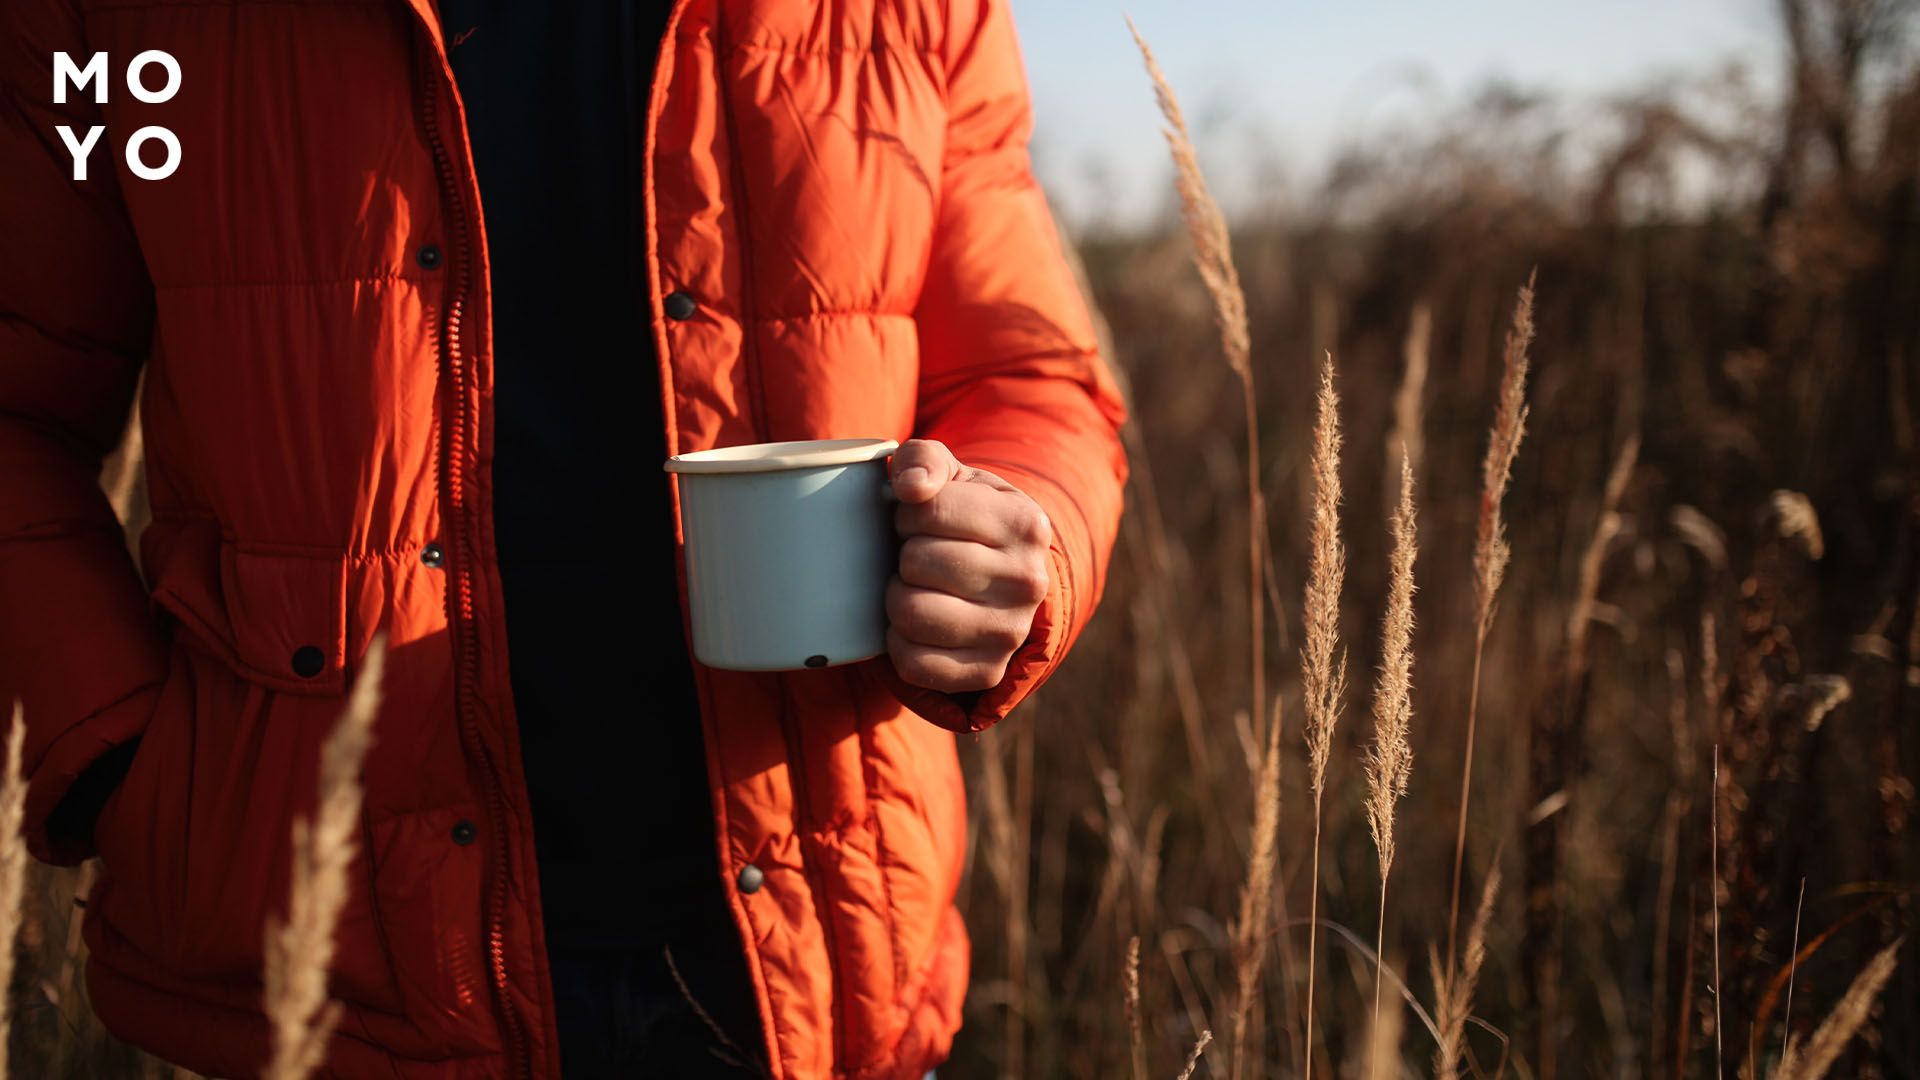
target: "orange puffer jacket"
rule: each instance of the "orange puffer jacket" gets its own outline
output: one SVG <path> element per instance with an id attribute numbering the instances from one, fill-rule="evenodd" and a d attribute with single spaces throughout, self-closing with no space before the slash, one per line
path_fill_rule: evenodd
<path id="1" fill-rule="evenodd" d="M 492 373 L 487 242 L 458 96 L 430 0 L 4 0 L 0 24 L 0 694 L 26 703 L 29 844 L 42 859 L 103 861 L 85 921 L 92 1003 L 111 1031 L 211 1076 L 254 1075 L 268 1056 L 260 999 L 264 922 L 286 906 L 291 821 L 313 809 L 317 756 L 371 638 L 384 629 L 392 646 L 330 992 L 345 1005 L 328 1068 L 350 1077 L 554 1077 L 559 1070 L 490 516 Z M 851 436 L 930 437 L 1026 490 L 1052 518 L 1051 590 L 1001 686 L 961 700 L 906 688 L 883 661 L 790 675 L 697 671 L 722 880 L 748 958 L 775 1077 L 915 1077 L 945 1056 L 961 1018 L 970 944 L 954 905 L 967 822 L 954 736 L 998 721 L 1058 665 L 1096 604 L 1122 501 L 1121 405 L 1029 169 L 1027 90 L 1005 0 L 679 0 L 660 52 L 648 123 L 651 307 L 632 313 L 633 333 L 653 335 L 671 446 L 680 451 L 759 441 Z M 135 570 L 96 482 L 101 459 L 118 438 L 143 367 L 141 404 L 152 511 Z M 91 761 L 137 735 L 140 746 L 90 838 L 50 834 L 47 817 Z M 128 137 L 152 124 L 178 136 L 182 165 L 166 180 L 137 179 L 124 160 Z M 87 89 L 53 104 L 53 54 L 109 53 L 107 103 Z M 127 62 L 157 48 L 181 65 L 178 95 L 148 104 L 126 90 Z M 80 182 L 56 128 L 106 129 Z M 649 454 L 608 465 L 611 498 L 624 471 L 660 467 Z"/>

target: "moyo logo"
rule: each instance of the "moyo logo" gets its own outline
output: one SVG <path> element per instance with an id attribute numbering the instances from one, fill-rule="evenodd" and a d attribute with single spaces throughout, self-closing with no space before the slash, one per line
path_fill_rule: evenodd
<path id="1" fill-rule="evenodd" d="M 168 178 L 179 168 L 182 148 L 176 135 L 164 127 L 148 126 L 136 130 L 125 146 L 127 168 L 138 178 L 150 181 Z M 126 69 L 127 90 L 140 101 L 154 105 L 172 99 L 181 86 L 181 68 L 175 58 L 162 50 L 147 50 L 136 55 Z M 76 94 L 92 83 L 96 104 L 108 103 L 107 52 L 94 53 L 84 68 L 77 66 L 67 52 L 54 53 L 53 103 L 66 105 L 69 85 Z M 86 181 L 88 160 L 106 127 L 97 125 L 89 130 L 84 140 L 78 139 L 69 125 L 58 125 L 57 130 L 74 160 L 73 180 Z M 142 162 L 141 149 L 149 141 L 159 141 L 167 151 L 163 164 L 151 168 Z M 148 89 L 144 81 L 145 72 L 154 65 L 163 68 L 166 80 L 159 90 Z"/>

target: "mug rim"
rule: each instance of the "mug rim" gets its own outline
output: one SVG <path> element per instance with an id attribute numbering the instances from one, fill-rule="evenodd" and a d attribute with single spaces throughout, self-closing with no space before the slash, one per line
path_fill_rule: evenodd
<path id="1" fill-rule="evenodd" d="M 859 463 L 881 459 L 899 450 L 899 443 L 893 439 L 858 438 L 848 439 L 806 440 L 749 444 L 708 449 L 672 456 L 665 461 L 663 469 L 669 473 L 692 474 L 729 474 L 769 472 Z"/>

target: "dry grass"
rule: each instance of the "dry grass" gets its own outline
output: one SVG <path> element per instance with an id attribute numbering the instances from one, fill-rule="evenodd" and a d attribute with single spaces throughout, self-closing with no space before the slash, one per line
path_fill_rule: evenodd
<path id="1" fill-rule="evenodd" d="M 1503 368 L 1495 415 L 1482 468 L 1483 479 L 1474 558 L 1477 637 L 1483 642 L 1492 625 L 1498 593 L 1512 556 L 1503 508 L 1528 417 L 1526 390 L 1530 361 L 1528 352 L 1535 335 L 1533 312 L 1535 280 L 1531 275 L 1519 293 L 1503 353 Z"/>
<path id="2" fill-rule="evenodd" d="M 1312 1075 L 1320 881 L 1319 862 L 1326 777 L 1336 728 L 1346 693 L 1345 656 L 1339 641 L 1341 596 L 1345 571 L 1345 550 L 1340 537 L 1339 516 L 1341 499 L 1339 398 L 1335 388 L 1333 358 L 1326 352 L 1321 366 L 1312 452 L 1313 508 L 1310 529 L 1311 555 L 1304 606 L 1305 638 L 1301 660 L 1310 789 L 1313 804 L 1314 834 L 1309 884 L 1310 894 L 1308 971 L 1306 1009 L 1306 1076 Z"/>
<path id="3" fill-rule="evenodd" d="M 1023 1066 L 1025 1038 L 1024 976 L 1029 950 L 1027 908 L 1030 836 L 1019 803 L 1024 804 L 1030 778 L 1025 751 L 1032 743 L 1022 736 L 1015 750 L 1018 775 L 1010 780 L 1004 759 L 1009 733 L 996 729 L 983 734 L 982 741 L 989 749 L 983 774 L 986 829 L 984 861 L 1002 899 L 1009 921 L 1009 931 L 1004 937 L 1006 969 L 1017 975 L 1011 978 L 1003 1050 L 1010 1069 Z"/>
<path id="4" fill-rule="evenodd" d="M 27 786 L 22 771 L 22 755 L 26 732 L 23 707 L 16 701 L 6 739 L 4 771 L 0 776 L 0 989 L 13 986 L 17 943 L 20 930 L 28 855 L 22 831 Z M 0 1078 L 9 1075 L 13 1004 L 11 994 L 0 994 Z"/>
<path id="5" fill-rule="evenodd" d="M 350 890 L 348 870 L 358 851 L 355 839 L 363 796 L 359 773 L 372 739 L 372 726 L 378 711 L 386 647 L 383 635 L 368 648 L 355 679 L 347 709 L 321 749 L 316 817 L 296 819 L 293 825 L 292 876 L 287 921 L 270 920 L 266 937 L 265 1010 L 274 1030 L 273 1054 L 263 1075 L 269 1080 L 303 1080 L 319 1069 L 325 1059 L 327 1044 L 340 1016 L 340 1005 L 327 999 L 327 981 L 335 948 L 334 931 Z"/>
<path id="6" fill-rule="evenodd" d="M 1414 605 L 1414 566 L 1418 549 L 1411 454 L 1402 455 L 1399 505 L 1391 518 L 1392 548 L 1388 604 L 1383 623 L 1382 659 L 1374 696 L 1375 737 L 1367 758 L 1368 793 L 1366 811 L 1377 854 L 1380 874 L 1380 896 L 1376 953 L 1384 960 L 1387 884 L 1395 856 L 1394 820 L 1397 804 L 1407 793 L 1414 761 L 1411 742 Z M 1379 1018 L 1382 975 L 1376 969 L 1372 1027 L 1376 1043 L 1382 1029 Z"/>
<path id="7" fill-rule="evenodd" d="M 1498 593 L 1512 557 L 1503 506 L 1525 427 L 1528 409 L 1525 396 L 1530 361 L 1528 351 L 1534 336 L 1533 312 L 1534 278 L 1531 274 L 1519 293 L 1503 353 L 1503 367 L 1494 419 L 1482 468 L 1482 483 L 1473 560 L 1475 607 L 1474 648 L 1448 918 L 1447 977 L 1451 981 L 1455 968 L 1455 945 L 1475 753 L 1481 681 L 1486 642 L 1493 623 Z"/>
<path id="8" fill-rule="evenodd" d="M 1801 919 L 1804 909 L 1806 879 L 1802 878 L 1796 902 L 1793 935 L 1789 952 L 1789 969 L 1785 1004 L 1782 1013 L 1782 1062 L 1786 1060 L 1791 1041 L 1794 980 L 1797 975 Z"/>
<path id="9" fill-rule="evenodd" d="M 1129 938 L 1124 971 L 1124 1013 L 1129 1035 L 1129 1041 L 1131 1076 L 1136 1080 L 1144 1080 L 1148 1076 L 1146 1061 L 1144 1023 L 1141 1000 L 1140 977 L 1140 940 L 1137 935 Z"/>
<path id="10" fill-rule="evenodd" d="M 1391 487 L 1400 461 L 1410 464 L 1417 481 L 1425 458 L 1424 405 L 1430 362 L 1432 331 L 1432 309 L 1426 302 L 1420 302 L 1413 307 L 1402 349 L 1403 375 L 1393 402 L 1393 428 L 1387 443 L 1388 455 L 1388 486 Z"/>
<path id="11" fill-rule="evenodd" d="M 1565 861 L 1537 883 L 1530 848 L 1524 906 L 1564 903 L 1562 1061 L 1606 1061 L 1611 1070 L 1688 1077 L 1712 1072 L 1709 946 L 1709 808 L 1701 798 L 1709 738 L 1736 703 L 1780 701 L 1799 721 L 1822 712 L 1835 684 L 1794 671 L 1779 696 L 1746 685 L 1759 642 L 1788 664 L 1801 641 L 1738 610 L 1756 523 L 1803 553 L 1809 516 L 1770 493 L 1802 490 L 1824 516 L 1835 489 L 1754 459 L 1793 424 L 1764 426 L 1742 370 L 1717 366 L 1740 319 L 1687 279 L 1711 264 L 1702 248 L 1675 253 L 1638 234 L 1567 231 L 1581 219 L 1541 221 L 1509 236 L 1534 210 L 1442 186 L 1378 234 L 1288 221 L 1224 234 L 1166 79 L 1148 60 L 1173 153 L 1182 232 L 1096 240 L 1085 247 L 1089 283 L 1110 322 L 1135 407 L 1128 448 L 1158 482 L 1137 484 L 1107 614 L 1054 684 L 1034 766 L 1042 774 L 1034 844 L 1032 982 L 1051 1021 L 1022 1028 L 1028 1074 L 1106 1075 L 1133 1070 L 1141 1030 L 1149 1064 L 1174 1063 L 1204 1027 L 1220 1031 L 1231 1055 L 1217 1074 L 1296 1076 L 1341 1062 L 1387 1067 L 1367 1005 L 1368 958 L 1436 947 L 1435 995 L 1445 1006 L 1453 1073 L 1555 1075 L 1508 936 L 1462 923 L 1463 890 L 1514 878 L 1495 850 L 1505 821 L 1522 831 L 1537 803 L 1567 838 Z M 1314 653 L 1338 656 L 1342 621 L 1391 604 L 1391 532 L 1351 518 L 1340 528 L 1355 557 L 1335 604 L 1300 608 L 1300 683 L 1241 664 L 1254 596 L 1239 562 L 1240 487 L 1260 476 L 1275 549 L 1258 582 L 1269 595 L 1313 593 L 1324 521 L 1356 505 L 1393 507 L 1407 465 L 1423 498 L 1422 562 L 1473 569 L 1421 581 L 1423 609 L 1459 613 L 1461 634 L 1423 630 L 1411 749 L 1462 747 L 1457 788 L 1424 784 L 1393 801 L 1393 840 L 1381 850 L 1378 785 L 1350 791 L 1338 779 L 1339 729 L 1315 724 L 1326 697 Z M 1276 818 L 1273 852 L 1266 849 L 1271 723 L 1241 702 L 1267 700 L 1251 679 L 1304 702 L 1305 764 L 1285 760 L 1278 781 L 1315 794 L 1319 812 Z M 1134 841 L 1116 827 L 1108 765 L 1134 808 L 1167 824 L 1158 900 L 1123 909 L 1107 903 L 1111 869 Z M 1335 469 L 1353 502 L 1321 515 L 1319 389 L 1290 357 L 1339 355 L 1338 417 L 1359 432 Z M 1249 397 L 1195 376 L 1194 358 L 1224 347 L 1232 365 L 1242 315 L 1263 402 L 1264 469 L 1240 466 Z M 1580 715 L 1552 799 L 1529 798 L 1523 740 L 1542 711 Z M 1276 924 L 1308 935 L 1304 971 L 1291 965 L 1283 932 L 1279 964 L 1248 943 L 1270 857 Z M 1088 989 L 1125 983 L 1126 943 L 1141 938 L 1141 1023 L 1081 1006 Z M 1722 1000 L 1744 996 L 1740 956 L 1764 952 L 1726 912 Z M 1374 904 L 1358 848 L 1369 840 L 1394 904 Z M 1470 1064 L 1465 1031 L 1478 1024 L 1504 1061 Z M 972 1057 L 969 1075 L 1011 1073 L 1012 1053 Z M 1552 284 L 1537 322 L 1529 262 Z M 1814 662 L 1860 688 L 1862 677 L 1825 652 Z M 1349 928 L 1384 912 L 1370 950 Z M 1245 761 L 1248 781 L 1191 764 Z M 1703 615 L 1728 631 L 1698 653 Z M 1876 623 L 1897 643 L 1906 624 L 1897 609 Z M 1284 643 L 1289 627 L 1270 601 L 1266 626 Z M 1355 662 L 1386 664 L 1386 635 Z M 1097 785 L 1075 782 L 1090 755 L 1100 762 Z M 1722 854 L 1730 871 L 1753 857 L 1737 845 Z M 1459 161 L 1458 143 L 1438 148 L 1429 163 Z M 1720 686 L 1704 706 L 1681 686 Z M 1765 360 L 1784 372 L 1793 353 L 1776 349 Z M 1810 881 L 1807 922 L 1822 925 Z M 1821 999 L 1802 970 L 1799 997 Z M 1721 1026 L 1746 1034 L 1732 1010 Z"/>
<path id="12" fill-rule="evenodd" d="M 1483 885 L 1478 910 L 1469 928 L 1465 951 L 1458 969 L 1451 973 L 1444 972 L 1442 959 L 1436 953 L 1430 957 L 1436 988 L 1435 1021 L 1439 1029 L 1434 1064 L 1435 1080 L 1458 1080 L 1466 1049 L 1466 1025 L 1471 1014 L 1487 952 L 1486 937 L 1498 897 L 1500 874 L 1496 860 Z"/>
<path id="13" fill-rule="evenodd" d="M 1212 1034 L 1210 1030 L 1203 1030 L 1196 1041 L 1181 1071 L 1178 1075 L 1178 1080 L 1191 1080 L 1195 1073 L 1203 1053 L 1212 1040 Z"/>
<path id="14" fill-rule="evenodd" d="M 1232 1016 L 1230 1068 L 1234 1077 L 1245 1075 L 1246 1039 L 1249 1021 L 1260 1000 L 1259 983 L 1267 950 L 1277 851 L 1277 841 L 1281 799 L 1281 758 L 1280 754 L 1281 710 L 1277 697 L 1255 786 L 1255 812 L 1246 877 L 1234 933 L 1235 1002 Z"/>
<path id="15" fill-rule="evenodd" d="M 1405 1009 L 1397 1008 L 1383 1010 L 1375 1009 L 1364 1044 L 1365 1062 L 1359 1074 L 1371 1080 L 1395 1080 L 1400 1074 L 1399 1050 L 1404 1036 L 1405 1022 Z M 1386 968 L 1386 960 L 1383 956 L 1379 962 L 1378 968 Z"/>
<path id="16" fill-rule="evenodd" d="M 1214 320 L 1228 365 L 1240 380 L 1244 413 L 1248 540 L 1248 581 L 1251 705 L 1249 716 L 1257 720 L 1266 714 L 1264 607 L 1266 592 L 1262 583 L 1267 551 L 1267 526 L 1262 484 L 1258 410 L 1246 300 L 1232 255 L 1229 226 L 1201 171 L 1191 135 L 1175 93 L 1143 36 L 1129 17 L 1126 22 L 1145 63 L 1165 125 L 1163 131 L 1176 170 L 1175 185 L 1192 247 L 1193 260 L 1211 301 Z"/>
<path id="17" fill-rule="evenodd" d="M 1721 1007 L 1724 989 L 1721 967 L 1722 951 L 1720 937 L 1720 901 L 1721 889 L 1719 843 L 1720 829 L 1719 810 L 1722 800 L 1720 762 L 1720 747 L 1716 744 L 1713 748 L 1711 771 L 1710 836 L 1710 879 L 1708 883 L 1711 913 L 1711 940 L 1713 967 L 1713 983 L 1710 989 L 1713 1001 L 1713 1031 L 1715 1042 L 1715 1075 L 1724 1075 L 1724 1024 Z"/>
<path id="18" fill-rule="evenodd" d="M 1900 938 L 1881 950 L 1857 976 L 1835 1008 L 1802 1047 L 1790 1041 L 1775 1076 L 1780 1080 L 1820 1080 L 1831 1069 L 1847 1045 L 1867 1021 L 1886 984 L 1892 976 L 1906 939 Z"/>
<path id="19" fill-rule="evenodd" d="M 1625 441 L 1616 456 L 1602 494 L 1599 517 L 1579 565 L 1576 596 L 1570 610 L 1567 629 L 1569 661 L 1577 674 L 1585 670 L 1587 662 L 1587 639 L 1592 623 L 1601 576 L 1609 546 L 1620 533 L 1622 526 L 1618 508 L 1638 458 L 1641 439 L 1636 435 Z"/>
<path id="20" fill-rule="evenodd" d="M 1815 560 L 1822 558 L 1825 552 L 1825 542 L 1818 515 L 1809 499 L 1803 493 L 1779 489 L 1770 496 L 1770 510 L 1775 528 L 1781 536 L 1793 540 L 1801 546 L 1808 558 Z"/>
<path id="21" fill-rule="evenodd" d="M 1266 515 L 1261 476 L 1258 410 L 1245 296 L 1233 258 L 1227 221 L 1207 186 L 1179 101 L 1147 42 L 1129 18 L 1128 26 L 1146 67 L 1165 124 L 1163 131 L 1175 168 L 1177 190 L 1192 247 L 1193 261 L 1210 299 L 1222 349 L 1230 369 L 1239 377 L 1244 408 L 1250 677 L 1250 718 L 1259 719 L 1267 714 L 1264 625 L 1266 597 L 1263 576 L 1267 556 Z M 1234 931 L 1235 996 L 1232 1017 L 1229 1067 L 1235 1080 L 1246 1074 L 1248 1025 L 1260 999 L 1259 984 L 1266 952 L 1280 798 L 1279 701 L 1274 699 L 1264 752 L 1254 780 L 1254 817 L 1246 882 Z"/>

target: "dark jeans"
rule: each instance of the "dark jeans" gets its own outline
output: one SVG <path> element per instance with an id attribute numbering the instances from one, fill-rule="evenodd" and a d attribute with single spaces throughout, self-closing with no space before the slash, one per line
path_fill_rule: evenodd
<path id="1" fill-rule="evenodd" d="M 548 949 L 555 997 L 563 1073 L 567 1080 L 652 1077 L 746 1077 L 766 1075 L 762 1042 L 749 989 L 730 965 L 675 956 L 675 963 L 689 988 L 685 992 L 675 982 L 663 952 L 563 947 Z M 703 1020 L 692 1001 L 708 1015 Z"/>

